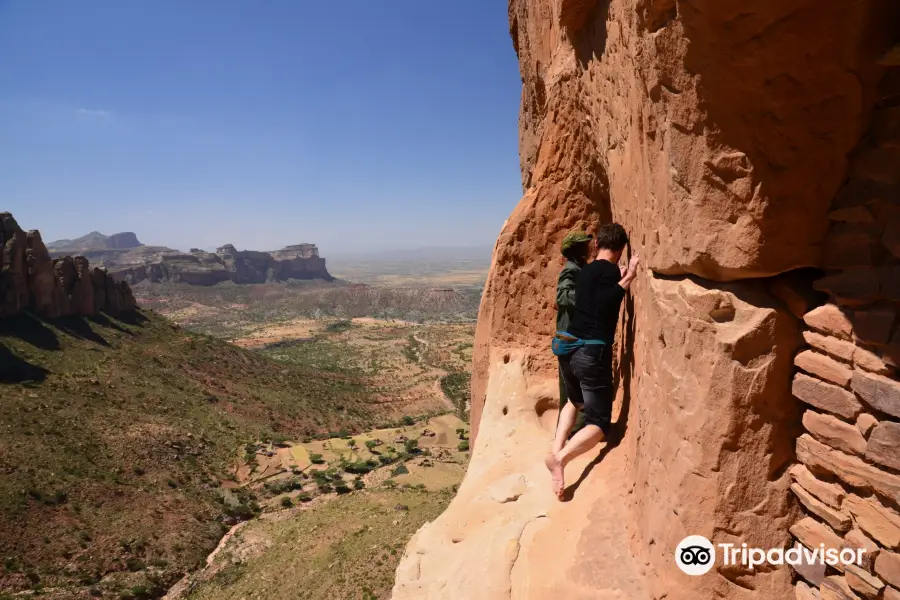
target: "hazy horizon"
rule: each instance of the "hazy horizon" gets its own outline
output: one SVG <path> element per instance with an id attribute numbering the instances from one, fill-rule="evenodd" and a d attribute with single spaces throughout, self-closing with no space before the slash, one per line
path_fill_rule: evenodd
<path id="1" fill-rule="evenodd" d="M 302 242 L 317 243 L 324 256 L 397 249 L 490 246 L 521 195 L 517 124 L 521 85 L 516 57 L 509 37 L 506 5 L 470 0 L 438 5 L 405 0 L 377 6 L 363 2 L 309 6 L 285 0 L 249 5 L 239 0 L 137 3 L 103 0 L 30 2 L 16 0 L 0 3 L 0 140 L 0 209 L 12 212 L 23 228 L 40 230 L 45 240 L 74 239 L 92 232 L 134 231 L 142 242 L 185 250 L 223 246 L 269 250 Z"/>
<path id="2" fill-rule="evenodd" d="M 451 256 L 462 259 L 477 258 L 485 255 L 489 258 L 493 249 L 493 243 L 449 245 L 386 245 L 375 248 L 345 249 L 338 243 L 326 254 L 321 245 L 313 241 L 299 241 L 272 247 L 244 247 L 227 241 L 217 245 L 204 247 L 191 245 L 182 247 L 170 246 L 143 239 L 139 232 L 120 231 L 109 233 L 94 230 L 83 235 L 75 237 L 50 239 L 41 231 L 43 241 L 47 246 L 67 241 L 72 242 L 91 234 L 99 234 L 107 237 L 121 233 L 134 233 L 141 244 L 146 246 L 165 247 L 184 252 L 188 252 L 195 247 L 208 252 L 213 252 L 218 248 L 227 244 L 233 244 L 238 250 L 275 251 L 290 245 L 306 243 L 316 244 L 323 258 L 352 259 L 368 257 L 383 260 L 389 260 L 393 258 L 407 258 L 410 253 L 420 254 L 423 259 L 436 255 Z M 28 227 L 22 229 L 34 229 Z"/>

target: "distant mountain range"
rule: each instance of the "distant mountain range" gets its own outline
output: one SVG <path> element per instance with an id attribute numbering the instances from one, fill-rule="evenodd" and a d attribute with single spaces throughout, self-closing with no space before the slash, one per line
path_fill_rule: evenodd
<path id="1" fill-rule="evenodd" d="M 54 258 L 69 255 L 85 256 L 94 263 L 104 266 L 114 278 L 133 284 L 144 281 L 159 282 L 179 282 L 198 285 L 212 285 L 225 281 L 242 284 L 295 279 L 316 279 L 333 280 L 326 267 L 324 258 L 319 257 L 318 248 L 313 244 L 295 244 L 273 252 L 239 251 L 230 243 L 209 252 L 194 248 L 187 253 L 163 246 L 148 246 L 141 243 L 134 232 L 123 232 L 107 236 L 96 231 L 74 240 L 59 240 L 46 245 L 48 250 Z"/>
<path id="2" fill-rule="evenodd" d="M 59 240 L 46 245 L 50 252 L 72 254 L 95 251 L 128 249 L 137 247 L 142 245 L 134 232 L 123 232 L 107 236 L 95 231 L 74 240 Z"/>

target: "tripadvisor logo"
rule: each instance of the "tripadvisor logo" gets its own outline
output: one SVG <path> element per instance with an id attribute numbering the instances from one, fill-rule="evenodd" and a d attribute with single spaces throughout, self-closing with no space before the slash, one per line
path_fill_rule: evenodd
<path id="1" fill-rule="evenodd" d="M 692 535 L 683 539 L 676 548 L 675 553 L 676 564 L 686 574 L 696 576 L 705 574 L 715 565 L 717 554 L 721 557 L 722 566 L 740 565 L 753 570 L 757 567 L 765 564 L 778 566 L 786 564 L 794 566 L 816 564 L 828 565 L 833 567 L 839 564 L 861 566 L 866 549 L 850 548 L 828 548 L 822 543 L 818 548 L 810 549 L 800 545 L 789 549 L 777 548 L 766 550 L 759 548 L 749 548 L 747 544 L 721 543 L 714 546 L 707 538 L 697 535 Z"/>

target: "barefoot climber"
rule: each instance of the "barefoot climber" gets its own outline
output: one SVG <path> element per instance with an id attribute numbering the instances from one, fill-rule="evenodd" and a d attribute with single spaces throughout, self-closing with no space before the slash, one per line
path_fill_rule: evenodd
<path id="1" fill-rule="evenodd" d="M 562 407 L 552 449 L 544 461 L 551 474 L 553 491 L 561 498 L 565 490 L 564 469 L 568 462 L 592 448 L 609 434 L 614 393 L 612 366 L 612 349 L 621 303 L 635 277 L 639 260 L 636 255 L 631 258 L 627 268 L 616 266 L 629 240 L 624 229 L 620 224 L 606 224 L 599 228 L 596 240 L 598 251 L 595 260 L 581 269 L 576 283 L 574 316 L 568 329 L 557 331 L 553 341 L 553 351 L 557 355 L 569 401 Z M 584 410 L 585 426 L 567 442 L 568 435 L 576 420 L 579 410 Z"/>
<path id="2" fill-rule="evenodd" d="M 559 275 L 556 293 L 557 312 L 556 331 L 563 332 L 567 331 L 574 316 L 575 306 L 575 292 L 577 277 L 581 270 L 587 263 L 591 253 L 590 242 L 594 237 L 581 230 L 575 230 L 566 235 L 561 244 L 561 252 L 567 261 Z M 562 369 L 559 368 L 559 378 L 560 415 L 568 399 Z M 576 432 L 583 427 L 583 413 L 579 412 L 572 433 Z"/>

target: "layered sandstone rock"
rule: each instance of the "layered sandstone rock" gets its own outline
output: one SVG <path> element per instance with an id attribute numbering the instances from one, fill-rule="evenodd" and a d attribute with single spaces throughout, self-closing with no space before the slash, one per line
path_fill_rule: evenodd
<path id="1" fill-rule="evenodd" d="M 843 530 L 856 531 L 860 518 L 842 504 L 851 492 L 877 497 L 885 509 L 896 510 L 896 478 L 883 455 L 892 429 L 872 440 L 874 421 L 893 420 L 897 277 L 896 233 L 900 164 L 895 133 L 900 76 L 878 64 L 900 22 L 896 3 L 867 0 L 853 3 L 714 0 L 510 0 L 510 26 L 523 77 L 520 137 L 524 196 L 500 232 L 478 321 L 472 398 L 473 460 L 459 494 L 446 513 L 412 540 L 397 573 L 394 598 L 653 598 L 686 599 L 794 597 L 791 568 L 717 567 L 703 577 L 687 577 L 674 566 L 673 549 L 686 534 L 768 548 L 820 539 L 843 544 Z M 619 391 L 616 407 L 621 442 L 601 451 L 602 460 L 587 469 L 570 502 L 556 503 L 539 460 L 552 439 L 556 400 L 555 363 L 549 350 L 560 242 L 568 229 L 612 220 L 624 223 L 645 265 L 624 310 L 617 344 Z M 879 584 L 868 576 L 805 568 L 810 584 L 798 587 L 799 597 L 832 597 Z M 801 266 L 831 269 L 817 287 L 832 300 L 824 309 Z M 808 467 L 790 488 L 796 456 Z M 589 457 L 566 472 L 571 481 L 584 472 Z M 802 315 L 819 336 L 800 336 Z M 803 419 L 801 400 L 817 413 Z M 820 438 L 801 435 L 805 422 Z M 792 384 L 796 350 L 799 373 Z"/>
<path id="2" fill-rule="evenodd" d="M 87 258 L 80 257 L 51 258 L 38 231 L 23 232 L 10 213 L 0 213 L 0 317 L 12 316 L 26 310 L 45 318 L 53 318 L 73 315 L 90 316 L 102 311 L 115 315 L 133 310 L 137 304 L 127 283 L 115 281 L 104 269 L 90 268 Z"/>
<path id="3" fill-rule="evenodd" d="M 268 281 L 323 279 L 329 281 L 333 279 L 326 268 L 325 259 L 320 257 L 316 246 L 312 244 L 298 244 L 273 252 L 251 251 L 239 251 L 230 243 L 212 253 L 197 249 L 184 253 L 168 249 L 149 249 L 108 257 L 106 263 L 110 271 L 115 277 L 133 284 L 143 281 L 162 282 L 168 281 L 199 285 L 214 285 L 221 282 L 229 281 L 239 284 L 264 283 Z"/>

